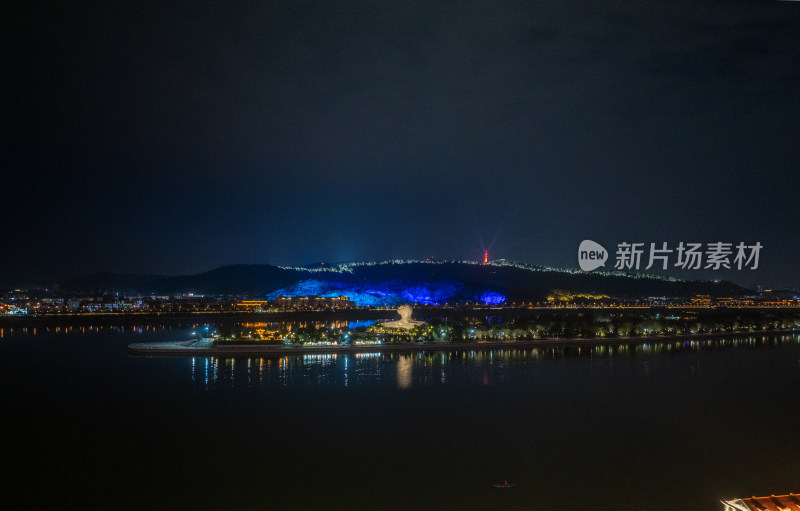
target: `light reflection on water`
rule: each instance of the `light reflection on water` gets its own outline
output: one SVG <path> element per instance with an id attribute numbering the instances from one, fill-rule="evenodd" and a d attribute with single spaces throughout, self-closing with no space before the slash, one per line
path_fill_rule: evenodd
<path id="1" fill-rule="evenodd" d="M 85 502 L 87 487 L 104 507 L 118 509 L 118 495 L 131 484 L 149 491 L 126 493 L 142 509 L 157 500 L 178 508 L 230 507 L 230 495 L 245 496 L 239 509 L 371 509 L 408 509 L 591 509 L 599 511 L 620 509 L 620 499 L 654 509 L 713 509 L 720 497 L 795 490 L 800 443 L 795 426 L 800 418 L 800 343 L 797 335 L 742 335 L 716 339 L 530 348 L 480 350 L 440 347 L 429 352 L 317 353 L 279 357 L 145 357 L 128 354 L 128 343 L 170 341 L 190 333 L 197 323 L 163 326 L 70 328 L 3 331 L 0 346 L 5 409 L 12 434 L 4 452 L 13 469 L 11 489 L 27 487 L 18 482 L 43 481 L 58 485 L 42 507 L 59 508 L 66 501 Z M 491 485 L 506 478 L 518 484 L 512 491 L 495 492 Z M 30 506 L 31 492 L 19 492 L 10 499 Z M 404 489 L 405 499 L 386 499 L 400 489 Z"/>
<path id="2" fill-rule="evenodd" d="M 590 370 L 613 366 L 613 359 L 641 359 L 634 365 L 643 376 L 647 377 L 657 369 L 652 361 L 671 356 L 718 350 L 744 349 L 800 343 L 799 334 L 778 336 L 754 336 L 719 339 L 690 340 L 636 344 L 604 344 L 592 346 L 538 347 L 516 349 L 472 350 L 448 350 L 408 353 L 314 353 L 277 357 L 224 358 L 216 357 L 193 357 L 191 365 L 191 379 L 198 389 L 207 390 L 222 387 L 244 386 L 254 388 L 301 386 L 335 386 L 370 385 L 391 386 L 404 390 L 427 385 L 466 384 L 493 385 L 506 383 L 511 370 L 517 378 L 547 365 L 572 360 L 588 361 Z M 700 371 L 700 365 L 692 363 L 690 367 L 692 372 Z"/>

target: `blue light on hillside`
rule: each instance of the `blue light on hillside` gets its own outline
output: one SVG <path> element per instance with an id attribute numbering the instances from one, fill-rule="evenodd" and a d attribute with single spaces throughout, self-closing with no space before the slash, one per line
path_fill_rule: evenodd
<path id="1" fill-rule="evenodd" d="M 436 305 L 446 303 L 456 297 L 459 286 L 453 283 L 435 283 L 428 285 L 420 285 L 408 287 L 402 290 L 400 294 L 405 301 L 430 305 Z"/>
<path id="2" fill-rule="evenodd" d="M 481 294 L 478 300 L 480 302 L 487 305 L 497 305 L 502 303 L 506 301 L 506 296 L 495 292 L 487 291 Z"/>
<path id="3" fill-rule="evenodd" d="M 430 305 L 438 305 L 462 301 L 473 301 L 475 295 L 465 289 L 462 283 L 444 281 L 428 283 L 408 282 L 399 280 L 385 282 L 377 284 L 364 284 L 310 279 L 301 281 L 293 285 L 277 290 L 266 295 L 267 300 L 273 300 L 281 296 L 293 297 L 298 296 L 316 296 L 325 297 L 346 296 L 358 306 L 391 306 L 406 303 L 416 303 Z M 505 300 L 504 296 L 494 293 L 488 299 L 501 301 L 492 303 L 500 303 Z"/>
<path id="4" fill-rule="evenodd" d="M 395 302 L 388 301 L 386 297 L 387 292 L 382 289 L 376 289 L 372 286 L 351 284 L 319 280 L 304 280 L 295 284 L 270 293 L 266 295 L 266 299 L 273 300 L 281 296 L 293 297 L 298 296 L 314 296 L 327 297 L 346 296 L 358 306 L 374 306 L 391 305 Z"/>

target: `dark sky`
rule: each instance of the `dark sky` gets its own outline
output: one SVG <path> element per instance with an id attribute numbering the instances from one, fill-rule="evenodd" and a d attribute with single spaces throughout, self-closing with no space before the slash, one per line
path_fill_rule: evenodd
<path id="1" fill-rule="evenodd" d="M 775 1 L 429 2 L 287 2 L 4 2 L 0 10 L 3 35 L 2 111 L 3 199 L 1 275 L 58 278 L 100 271 L 185 274 L 233 263 L 303 264 L 320 261 L 434 257 L 475 259 L 489 245 L 493 256 L 539 264 L 576 267 L 577 244 L 586 237 L 613 246 L 620 241 L 762 242 L 761 271 L 725 274 L 742 284 L 800 285 L 798 214 L 800 139 L 800 3 Z M 706 272 L 678 276 L 709 277 Z"/>

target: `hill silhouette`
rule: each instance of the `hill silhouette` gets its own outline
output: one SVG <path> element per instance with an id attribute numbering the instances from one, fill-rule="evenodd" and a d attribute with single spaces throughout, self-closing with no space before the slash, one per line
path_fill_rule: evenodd
<path id="1" fill-rule="evenodd" d="M 638 298 L 654 296 L 685 297 L 701 294 L 716 296 L 738 296 L 749 294 L 748 290 L 729 282 L 684 281 L 631 274 L 588 273 L 528 266 L 461 262 L 419 262 L 352 263 L 326 268 L 289 268 L 263 264 L 231 265 L 192 275 L 169 277 L 103 274 L 63 282 L 63 288 L 135 289 L 144 294 L 170 294 L 191 292 L 198 294 L 244 294 L 268 297 L 306 295 L 333 296 L 345 295 L 362 305 L 388 305 L 405 301 L 434 304 L 447 302 L 482 301 L 486 303 L 499 303 L 503 301 L 541 301 L 557 290 L 565 293 L 603 295 L 614 297 Z"/>

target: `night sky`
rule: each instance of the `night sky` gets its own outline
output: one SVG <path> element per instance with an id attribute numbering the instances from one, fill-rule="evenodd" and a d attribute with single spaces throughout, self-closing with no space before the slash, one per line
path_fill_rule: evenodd
<path id="1" fill-rule="evenodd" d="M 64 278 L 101 271 L 171 274 L 193 273 L 232 263 L 306 264 L 315 262 L 429 257 L 478 259 L 487 246 L 494 258 L 577 268 L 577 244 L 586 237 L 613 247 L 620 241 L 762 242 L 761 271 L 724 274 L 742 285 L 800 286 L 798 211 L 800 144 L 800 3 L 779 1 L 425 2 L 290 2 L 3 2 L 0 15 L 4 35 L 2 89 L 3 218 L 1 223 L 0 275 L 7 279 Z M 709 278 L 710 272 L 672 273 L 678 276 Z"/>

